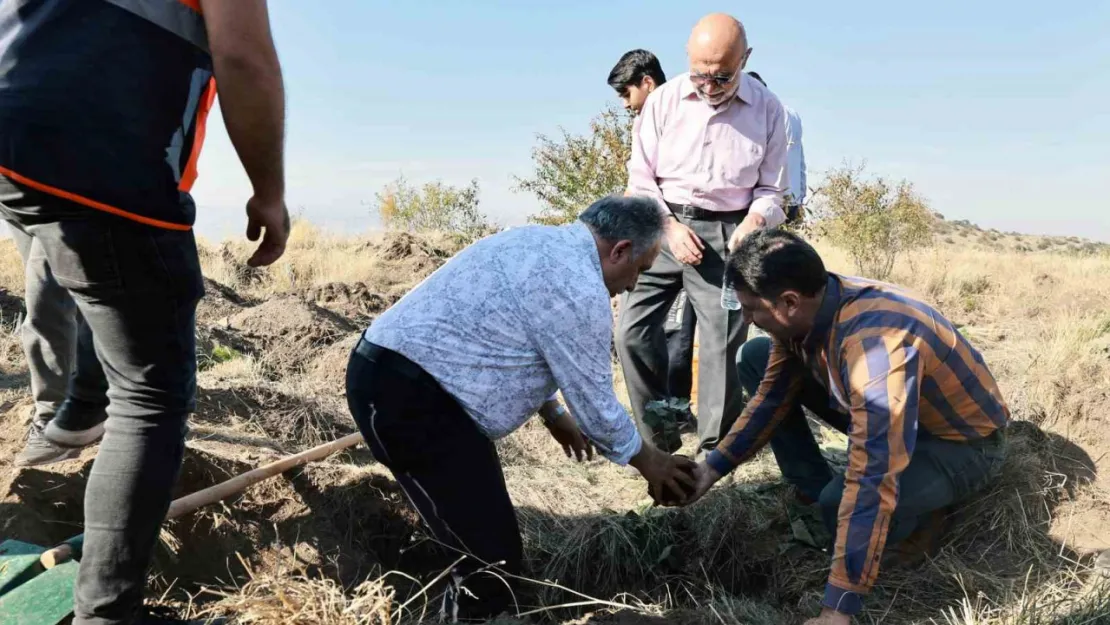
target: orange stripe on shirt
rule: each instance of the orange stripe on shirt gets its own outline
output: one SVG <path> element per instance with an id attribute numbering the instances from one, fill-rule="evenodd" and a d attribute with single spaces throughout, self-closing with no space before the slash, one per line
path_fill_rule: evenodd
<path id="1" fill-rule="evenodd" d="M 188 231 L 192 229 L 189 225 L 180 224 L 154 219 L 126 211 L 110 205 L 106 204 L 32 180 L 4 167 L 0 167 L 0 174 L 16 182 L 39 191 L 79 204 L 147 225 L 170 230 L 183 231 Z"/>
<path id="2" fill-rule="evenodd" d="M 209 113 L 213 105 L 217 92 L 215 79 L 211 77 L 203 94 L 201 95 L 195 120 L 195 128 L 192 149 L 180 182 L 178 188 L 182 192 L 190 192 L 198 176 L 197 166 L 206 134 L 206 124 Z"/>
<path id="3" fill-rule="evenodd" d="M 875 336 L 879 341 L 865 341 L 854 336 L 846 346 L 844 359 L 849 365 L 849 377 L 852 426 L 849 432 L 849 460 L 842 500 L 838 512 L 838 532 L 829 583 L 839 588 L 865 594 L 876 579 L 892 515 L 897 503 L 898 478 L 910 462 L 904 436 L 906 422 L 916 422 L 917 415 L 909 405 L 910 393 L 916 394 L 922 371 L 920 356 L 912 346 L 907 346 L 896 336 Z M 851 528 L 856 514 L 867 514 L 869 509 L 875 517 L 865 544 L 851 542 Z M 875 477 L 881 477 L 877 484 L 866 487 L 875 489 L 875 508 L 858 509 L 864 482 L 874 484 Z M 873 458 L 867 443 L 880 438 L 887 444 L 885 454 Z M 885 408 L 889 410 L 882 421 L 872 421 L 872 413 Z M 860 568 L 849 573 L 848 556 L 853 556 Z M 868 357 L 867 342 L 873 344 L 869 349 L 886 356 L 872 359 Z M 881 395 L 876 395 L 874 404 L 867 398 L 877 391 L 876 385 L 881 385 Z M 875 467 L 882 475 L 869 471 L 876 459 Z M 915 380 L 912 389 L 908 384 L 910 374 Z"/>

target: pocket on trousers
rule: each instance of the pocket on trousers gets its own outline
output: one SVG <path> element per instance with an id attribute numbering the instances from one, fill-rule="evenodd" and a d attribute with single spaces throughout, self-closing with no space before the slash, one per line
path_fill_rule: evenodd
<path id="1" fill-rule="evenodd" d="M 42 241 L 54 277 L 58 284 L 75 292 L 93 295 L 117 291 L 123 286 L 113 235 L 110 228 L 98 223 L 77 221 L 59 223 L 56 241 Z"/>
<path id="2" fill-rule="evenodd" d="M 151 242 L 151 251 L 158 257 L 152 260 L 165 275 L 165 283 L 171 290 L 172 294 L 177 301 L 183 303 L 199 301 L 205 293 L 204 282 L 194 235 L 191 231 L 187 232 L 155 229 L 151 228 L 147 233 Z"/>

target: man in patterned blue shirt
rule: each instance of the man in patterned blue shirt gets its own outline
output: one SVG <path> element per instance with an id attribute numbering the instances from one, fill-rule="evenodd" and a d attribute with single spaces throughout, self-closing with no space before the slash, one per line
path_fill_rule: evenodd
<path id="1" fill-rule="evenodd" d="M 633 421 L 614 394 L 610 352 L 612 337 L 611 296 L 630 290 L 659 253 L 663 219 L 653 200 L 637 197 L 607 197 L 590 206 L 574 224 L 562 226 L 525 226 L 494 234 L 463 250 L 375 320 L 354 349 L 347 369 L 347 403 L 375 458 L 388 467 L 439 541 L 469 557 L 454 570 L 444 604 L 449 615 L 482 620 L 498 615 L 513 599 L 505 577 L 486 571 L 486 565 L 499 563 L 504 573 L 519 574 L 522 556 L 521 537 L 493 441 L 514 432 L 539 411 L 548 429 L 568 455 L 592 457 L 592 446 L 614 463 L 634 466 L 647 481 L 655 500 L 675 499 L 683 484 L 692 487 L 692 462 L 658 450 L 641 437 Z M 551 398 L 559 390 L 571 409 L 569 413 Z"/>

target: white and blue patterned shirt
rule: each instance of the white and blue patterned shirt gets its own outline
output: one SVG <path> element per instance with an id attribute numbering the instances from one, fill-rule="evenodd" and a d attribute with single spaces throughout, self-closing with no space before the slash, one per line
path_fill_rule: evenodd
<path id="1" fill-rule="evenodd" d="M 599 256 L 593 234 L 584 223 L 561 226 L 526 226 L 503 231 L 478 241 L 448 261 L 373 322 L 364 335 L 368 341 L 400 353 L 426 370 L 467 412 L 487 436 L 497 440 L 522 426 L 557 389 L 561 392 L 584 435 L 609 459 L 622 465 L 641 450 L 642 440 L 633 421 L 614 394 L 610 355 L 612 320 L 609 294 L 603 280 Z"/>

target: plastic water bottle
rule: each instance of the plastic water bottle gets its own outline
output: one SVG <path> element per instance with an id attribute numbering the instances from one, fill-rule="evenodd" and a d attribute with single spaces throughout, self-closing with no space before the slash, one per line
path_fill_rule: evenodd
<path id="1" fill-rule="evenodd" d="M 720 303 L 722 308 L 729 310 L 737 311 L 741 311 L 741 304 L 736 296 L 736 292 L 731 282 L 727 278 L 722 281 L 721 299 Z"/>

